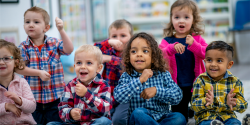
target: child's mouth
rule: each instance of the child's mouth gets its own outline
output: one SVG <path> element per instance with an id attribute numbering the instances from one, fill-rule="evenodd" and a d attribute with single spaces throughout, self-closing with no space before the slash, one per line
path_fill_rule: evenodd
<path id="1" fill-rule="evenodd" d="M 87 75 L 89 73 L 85 72 L 80 72 L 80 75 L 83 76 Z"/>
<path id="2" fill-rule="evenodd" d="M 179 28 L 185 28 L 185 26 L 184 25 L 180 25 Z"/>

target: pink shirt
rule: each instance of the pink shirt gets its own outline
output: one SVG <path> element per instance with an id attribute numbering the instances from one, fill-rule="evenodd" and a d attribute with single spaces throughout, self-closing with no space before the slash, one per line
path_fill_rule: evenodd
<path id="1" fill-rule="evenodd" d="M 18 76 L 15 73 L 14 78 L 10 83 L 8 87 L 8 91 L 13 92 L 15 92 L 22 100 L 22 105 L 20 106 L 16 104 L 16 107 L 20 108 L 22 110 L 21 115 L 20 117 L 16 117 L 16 116 L 14 113 L 10 112 L 6 112 L 5 107 L 5 103 L 11 103 L 15 104 L 14 101 L 4 96 L 4 92 L 8 92 L 7 91 L 6 87 L 0 86 L 0 124 L 8 124 L 12 125 L 17 124 L 36 124 L 35 120 L 33 118 L 31 113 L 32 113 L 35 111 L 36 107 L 36 102 L 34 97 L 32 93 L 29 85 L 25 79 Z"/>
<path id="2" fill-rule="evenodd" d="M 187 49 L 193 52 L 195 60 L 195 67 L 194 69 L 195 77 L 194 81 L 200 74 L 205 72 L 205 69 L 203 61 L 205 58 L 205 51 L 208 44 L 205 41 L 200 35 L 196 35 L 198 36 L 192 36 L 194 39 L 194 41 L 192 45 L 187 47 Z M 174 45 L 178 43 L 178 41 L 177 41 L 173 44 L 169 44 L 164 38 L 159 46 L 159 48 L 163 51 L 163 55 L 166 60 L 167 58 L 171 71 L 170 70 L 172 78 L 173 79 L 176 84 L 177 82 L 177 66 L 175 56 L 176 52 L 177 53 L 175 49 L 174 50 Z"/>

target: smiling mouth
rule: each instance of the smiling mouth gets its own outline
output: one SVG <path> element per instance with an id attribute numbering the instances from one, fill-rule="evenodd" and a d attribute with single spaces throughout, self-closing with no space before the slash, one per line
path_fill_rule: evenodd
<path id="1" fill-rule="evenodd" d="M 142 60 L 139 60 L 135 61 L 140 63 L 141 62 L 145 62 Z"/>
<path id="2" fill-rule="evenodd" d="M 216 69 L 210 69 L 210 71 L 219 71 Z"/>
<path id="3" fill-rule="evenodd" d="M 85 72 L 80 72 L 80 75 L 87 75 L 89 73 Z"/>

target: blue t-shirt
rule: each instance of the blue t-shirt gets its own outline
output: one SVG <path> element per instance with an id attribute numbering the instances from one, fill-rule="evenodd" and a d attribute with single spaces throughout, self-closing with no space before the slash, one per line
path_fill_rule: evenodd
<path id="1" fill-rule="evenodd" d="M 185 50 L 183 54 L 176 53 L 175 55 L 177 67 L 177 81 L 179 86 L 182 87 L 187 87 L 192 86 L 195 78 L 194 68 L 195 66 L 195 61 L 193 52 L 192 52 L 187 49 L 188 45 L 189 44 L 186 44 L 186 37 L 184 38 L 166 37 L 167 38 L 163 38 L 170 44 L 174 44 L 172 43 L 178 42 L 184 45 L 185 46 Z"/>

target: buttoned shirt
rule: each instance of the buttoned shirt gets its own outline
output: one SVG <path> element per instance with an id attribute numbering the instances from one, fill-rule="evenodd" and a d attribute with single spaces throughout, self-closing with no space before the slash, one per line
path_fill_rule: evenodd
<path id="1" fill-rule="evenodd" d="M 100 74 L 97 74 L 97 75 L 88 86 L 84 86 L 88 89 L 87 90 L 86 94 L 82 97 L 78 96 L 75 92 L 75 87 L 79 80 L 77 77 L 68 83 L 61 98 L 61 101 L 58 106 L 59 110 L 59 115 L 62 120 L 67 123 L 80 124 L 88 125 L 92 123 L 93 123 L 94 120 L 103 116 L 110 118 L 110 114 L 109 112 L 112 107 L 111 104 L 111 89 L 107 82 L 103 80 L 103 79 Z M 76 121 L 70 117 L 70 112 L 73 108 L 77 108 L 81 109 L 81 116 L 80 120 Z"/>
<path id="2" fill-rule="evenodd" d="M 50 80 L 48 81 L 43 81 L 37 76 L 25 76 L 25 78 L 29 84 L 36 100 L 39 103 L 48 103 L 54 101 L 59 98 L 60 98 L 63 92 L 65 85 L 64 79 L 63 68 L 60 58 L 61 55 L 69 55 L 63 52 L 63 41 L 59 39 L 48 37 L 45 34 L 45 38 L 44 45 L 39 53 L 39 51 L 38 47 L 32 42 L 32 40 L 28 37 L 26 41 L 22 42 L 19 46 L 19 47 L 21 51 L 21 55 L 25 62 L 26 62 L 26 66 L 33 69 L 38 69 L 47 71 L 51 76 Z"/>
<path id="3" fill-rule="evenodd" d="M 214 81 L 206 72 L 200 75 L 199 76 L 194 83 L 193 90 L 193 94 L 191 99 L 192 105 L 191 109 L 195 111 L 195 116 L 196 124 L 198 124 L 203 121 L 206 120 L 213 120 L 217 118 L 215 117 L 219 117 L 224 121 L 230 118 L 237 118 L 235 113 L 234 111 L 236 111 L 240 113 L 244 112 L 248 105 L 247 101 L 245 100 L 243 95 L 244 91 L 243 88 L 242 83 L 237 77 L 233 76 L 231 72 L 227 71 L 222 79 L 218 81 Z M 236 104 L 237 105 L 233 107 L 233 111 L 230 110 L 230 108 L 227 104 L 227 97 L 228 93 L 233 89 L 234 89 L 233 93 L 236 93 L 235 97 L 237 99 Z M 210 91 L 212 85 L 213 87 L 214 100 L 212 105 L 206 106 L 206 92 L 207 94 L 209 89 Z"/>
<path id="4" fill-rule="evenodd" d="M 154 72 L 152 77 L 148 78 L 147 82 L 141 83 L 140 80 L 141 73 L 139 73 L 134 70 L 132 74 L 130 75 L 126 72 L 123 73 L 119 81 L 119 85 L 115 88 L 114 92 L 114 96 L 116 100 L 120 103 L 128 103 L 128 101 L 130 105 L 129 107 L 128 118 L 130 118 L 131 113 L 137 108 L 144 108 L 148 109 L 148 110 L 152 116 L 156 121 L 160 119 L 163 115 L 168 114 L 172 111 L 168 108 L 170 108 L 170 105 L 176 105 L 181 101 L 183 94 L 182 96 L 182 91 L 178 86 L 172 79 L 170 74 L 168 71 L 164 72 Z M 149 99 L 144 99 L 140 97 L 140 95 L 144 89 L 149 88 L 151 87 L 156 87 L 157 92 L 155 96 Z"/>

